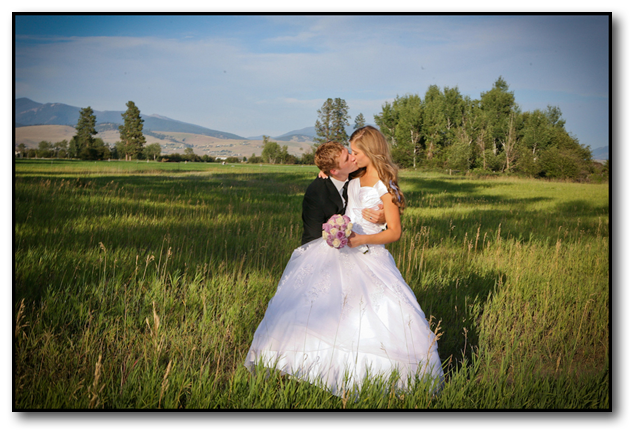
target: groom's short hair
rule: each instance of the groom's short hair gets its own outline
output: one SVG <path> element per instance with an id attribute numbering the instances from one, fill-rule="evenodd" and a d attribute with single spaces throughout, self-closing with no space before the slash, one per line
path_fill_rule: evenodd
<path id="1" fill-rule="evenodd" d="M 341 144 L 335 141 L 329 141 L 319 146 L 315 154 L 315 163 L 319 169 L 329 176 L 331 170 L 339 168 L 339 158 L 345 147 Z"/>

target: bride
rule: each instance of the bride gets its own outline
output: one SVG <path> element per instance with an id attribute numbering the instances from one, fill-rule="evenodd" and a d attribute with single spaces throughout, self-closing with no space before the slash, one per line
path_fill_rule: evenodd
<path id="1" fill-rule="evenodd" d="M 349 390 L 356 391 L 366 377 L 382 376 L 389 379 L 393 372 L 397 372 L 396 389 L 407 389 L 416 378 L 432 381 L 435 393 L 443 383 L 443 373 L 437 349 L 437 338 L 430 328 L 414 294 L 402 277 L 393 258 L 383 245 L 399 240 L 402 232 L 400 216 L 405 206 L 404 196 L 397 184 L 397 169 L 392 161 L 388 144 L 377 128 L 366 126 L 352 133 L 350 144 L 359 170 L 348 186 L 348 200 L 345 213 L 353 224 L 353 233 L 347 246 L 340 249 L 331 248 L 321 237 L 306 243 L 294 251 L 283 273 L 274 296 L 269 303 L 265 316 L 257 329 L 245 362 L 246 368 L 253 370 L 257 363 L 320 386 L 338 396 Z M 373 208 L 382 203 L 387 224 L 387 229 L 367 221 L 362 214 L 364 208 Z"/>

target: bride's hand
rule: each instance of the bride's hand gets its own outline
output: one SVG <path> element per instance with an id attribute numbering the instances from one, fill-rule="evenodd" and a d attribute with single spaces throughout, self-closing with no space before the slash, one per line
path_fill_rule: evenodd
<path id="1" fill-rule="evenodd" d="M 329 177 L 322 171 L 320 171 L 318 175 L 318 177 L 323 179 L 327 179 Z"/>
<path id="2" fill-rule="evenodd" d="M 372 223 L 382 225 L 386 223 L 384 210 L 383 208 L 383 204 L 378 204 L 377 209 L 365 208 L 363 209 L 362 214 L 364 219 Z"/>
<path id="3" fill-rule="evenodd" d="M 353 231 L 349 237 L 347 245 L 351 248 L 357 247 L 363 244 L 362 241 L 364 236 L 356 233 L 354 232 Z"/>

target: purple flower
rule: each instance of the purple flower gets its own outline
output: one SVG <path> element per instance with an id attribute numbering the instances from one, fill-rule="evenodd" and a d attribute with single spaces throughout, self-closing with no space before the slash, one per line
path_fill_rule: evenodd
<path id="1" fill-rule="evenodd" d="M 352 224 L 348 216 L 334 215 L 322 226 L 323 232 L 323 238 L 329 246 L 339 249 L 347 245 L 348 241 L 347 237 L 351 234 Z"/>

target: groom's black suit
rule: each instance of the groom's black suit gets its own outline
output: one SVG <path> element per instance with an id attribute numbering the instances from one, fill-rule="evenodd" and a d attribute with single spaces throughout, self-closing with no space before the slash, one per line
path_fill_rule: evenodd
<path id="1" fill-rule="evenodd" d="M 330 179 L 317 178 L 309 185 L 304 196 L 302 210 L 303 228 L 302 245 L 318 238 L 322 237 L 322 225 L 330 219 L 334 214 L 345 214 L 345 209 L 340 194 Z"/>

